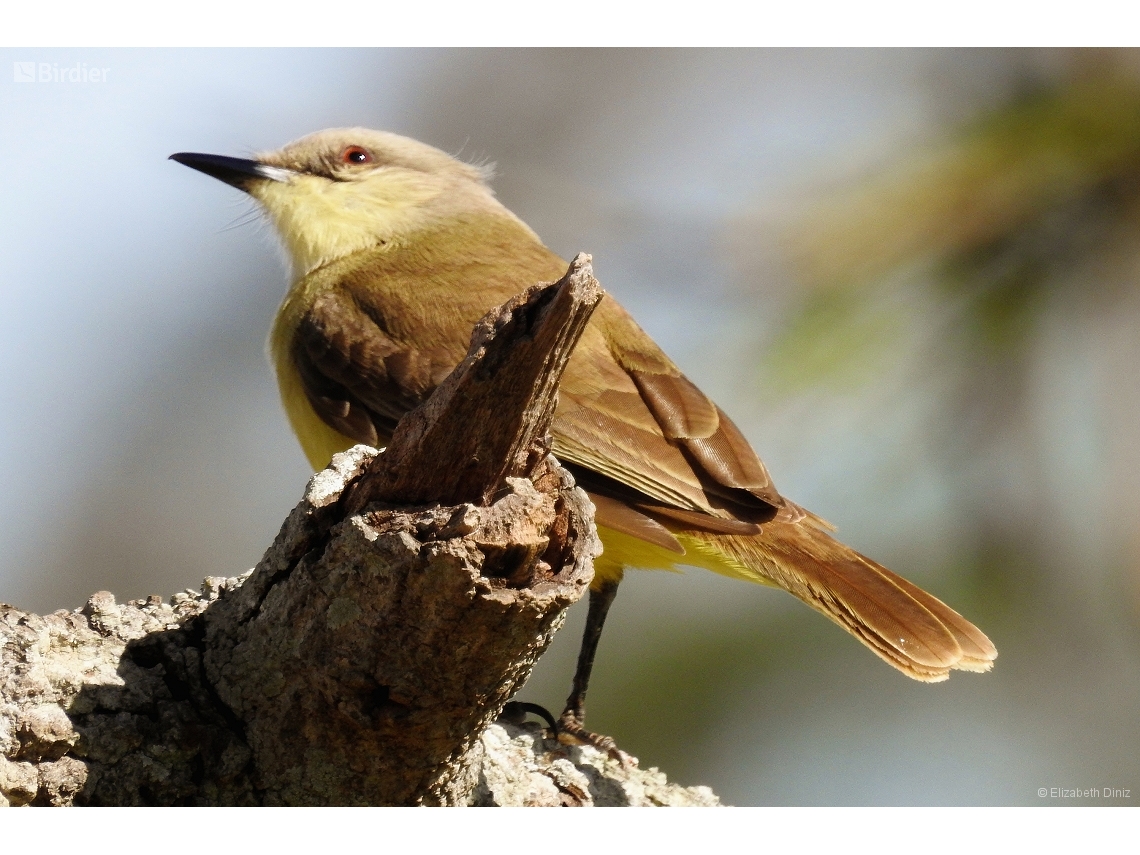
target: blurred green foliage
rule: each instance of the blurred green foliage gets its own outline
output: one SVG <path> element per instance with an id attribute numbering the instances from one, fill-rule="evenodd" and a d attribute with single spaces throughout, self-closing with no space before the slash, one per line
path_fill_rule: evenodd
<path id="1" fill-rule="evenodd" d="M 988 358 L 1017 358 L 1031 336 L 1051 292 L 1075 286 L 1065 275 L 1070 267 L 1104 251 L 1135 222 L 1140 200 L 1140 85 L 1104 61 L 1079 70 L 1071 79 L 1035 84 L 1009 103 L 958 132 L 956 138 L 809 210 L 791 238 L 791 251 L 806 287 L 802 302 L 774 342 L 766 362 L 778 387 L 843 384 L 870 378 L 912 320 L 907 309 L 930 311 L 926 302 L 899 300 L 895 292 L 900 276 L 926 291 L 945 322 L 937 325 L 967 351 Z"/>

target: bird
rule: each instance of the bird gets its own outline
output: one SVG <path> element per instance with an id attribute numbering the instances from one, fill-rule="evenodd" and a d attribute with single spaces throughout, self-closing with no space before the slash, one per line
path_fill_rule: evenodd
<path id="1" fill-rule="evenodd" d="M 313 469 L 325 468 L 332 455 L 357 444 L 384 447 L 402 416 L 420 405 L 465 356 L 472 328 L 484 314 L 535 283 L 560 280 L 568 265 L 493 195 L 490 168 L 466 163 L 433 146 L 394 133 L 357 128 L 323 130 L 251 159 L 181 151 L 170 158 L 224 182 L 255 198 L 276 230 L 291 262 L 293 281 L 271 327 L 269 349 L 286 415 Z M 782 495 L 743 433 L 673 362 L 617 301 L 607 294 L 598 306 L 567 365 L 551 429 L 553 453 L 591 498 L 603 551 L 595 561 L 587 622 L 570 696 L 556 724 L 560 738 L 612 749 L 612 740 L 585 729 L 585 697 L 605 618 L 627 569 L 671 569 L 695 565 L 734 578 L 784 589 L 849 632 L 885 662 L 919 682 L 942 682 L 953 669 L 983 673 L 991 668 L 998 651 L 984 633 L 940 600 L 834 538 L 831 524 Z"/>

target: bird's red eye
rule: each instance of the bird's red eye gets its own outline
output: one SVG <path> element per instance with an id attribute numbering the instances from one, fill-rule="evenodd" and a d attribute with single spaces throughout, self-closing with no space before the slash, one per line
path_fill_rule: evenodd
<path id="1" fill-rule="evenodd" d="M 347 164 L 352 164 L 357 165 L 370 163 L 373 159 L 370 153 L 365 149 L 359 146 L 354 145 L 346 148 L 342 155 L 342 161 Z"/>

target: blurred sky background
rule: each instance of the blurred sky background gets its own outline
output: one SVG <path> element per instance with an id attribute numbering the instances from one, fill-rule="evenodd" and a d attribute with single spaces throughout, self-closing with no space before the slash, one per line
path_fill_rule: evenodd
<path id="1" fill-rule="evenodd" d="M 591 251 L 600 281 L 742 428 L 766 461 L 781 492 L 839 525 L 841 538 L 946 600 L 987 632 L 1001 652 L 993 672 L 923 686 L 896 673 L 837 628 L 785 594 L 699 572 L 627 574 L 606 628 L 590 693 L 589 724 L 681 784 L 708 784 L 729 804 L 1054 804 L 1039 787 L 1131 788 L 1132 799 L 1084 802 L 1135 805 L 1140 783 L 1140 195 L 1140 56 L 1121 50 L 172 50 L 0 49 L 0 600 L 40 612 L 79 607 L 94 590 L 109 589 L 121 600 L 197 587 L 204 575 L 237 575 L 255 564 L 311 474 L 281 412 L 263 341 L 288 281 L 282 253 L 245 196 L 165 158 L 176 150 L 248 155 L 325 127 L 359 125 L 405 133 L 472 160 L 496 162 L 498 196 L 562 255 Z M 520 696 L 559 711 L 568 690 L 584 614 L 582 602 Z M 17 62 L 109 69 L 105 83 L 18 83 L 7 75 Z"/>

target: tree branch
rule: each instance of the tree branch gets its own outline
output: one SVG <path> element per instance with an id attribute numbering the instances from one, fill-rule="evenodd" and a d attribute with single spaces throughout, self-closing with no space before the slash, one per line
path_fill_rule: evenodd
<path id="1" fill-rule="evenodd" d="M 599 550 L 590 501 L 548 452 L 558 379 L 601 294 L 585 257 L 577 258 L 561 282 L 534 288 L 484 317 L 474 331 L 468 356 L 423 407 L 404 418 L 383 455 L 359 445 L 316 474 L 257 568 L 236 579 L 207 578 L 200 591 L 119 604 L 106 591 L 93 595 L 82 609 L 39 617 L 0 605 L 0 801 L 15 804 L 710 804 L 712 793 L 667 785 L 661 773 L 622 766 L 587 747 L 566 748 L 525 723 L 490 725 L 517 690 L 592 577 L 592 560 Z"/>

